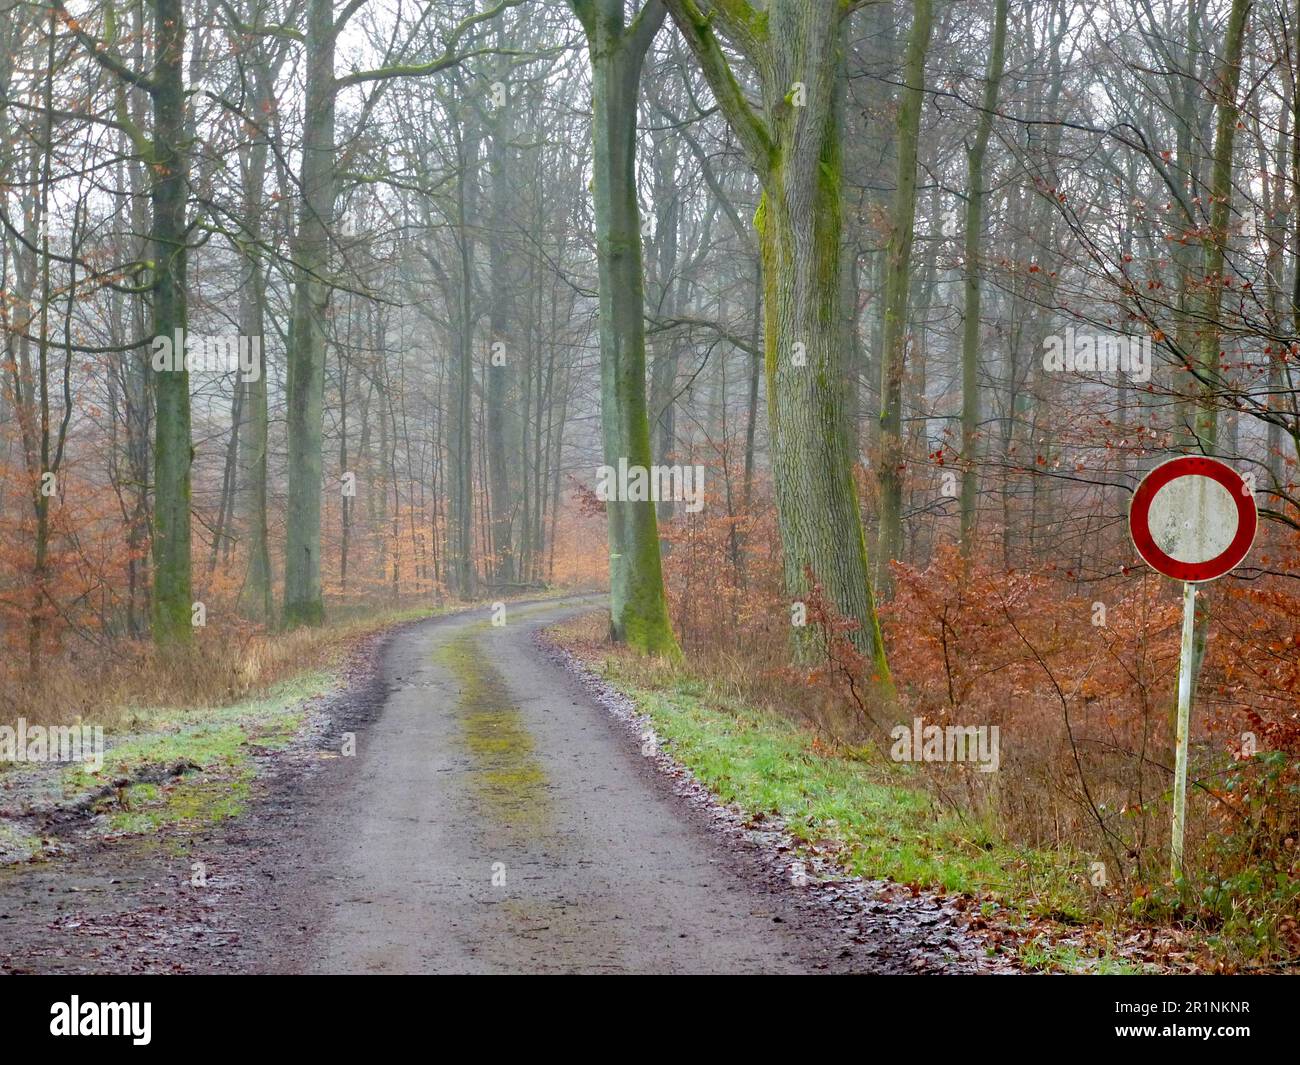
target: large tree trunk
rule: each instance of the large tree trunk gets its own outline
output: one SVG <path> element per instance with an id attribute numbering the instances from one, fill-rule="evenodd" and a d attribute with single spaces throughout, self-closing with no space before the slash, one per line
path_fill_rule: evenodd
<path id="1" fill-rule="evenodd" d="M 852 458 L 845 430 L 846 381 L 840 277 L 842 236 L 840 120 L 844 57 L 842 5 L 773 0 L 762 20 L 715 7 L 707 18 L 694 0 L 665 0 L 762 184 L 763 194 L 756 221 L 760 239 L 764 293 L 765 366 L 773 468 L 786 589 L 796 599 L 808 595 L 811 580 L 820 586 L 831 607 L 858 625 L 850 636 L 884 686 L 890 680 L 868 570 L 866 545 L 852 474 Z M 762 113 L 747 102 L 712 27 L 718 17 L 753 67 L 762 87 Z M 814 645 L 807 629 L 795 629 L 796 652 L 806 656 Z"/>
<path id="2" fill-rule="evenodd" d="M 840 284 L 842 229 L 837 78 L 833 69 L 821 74 L 826 92 L 810 84 L 804 121 L 784 125 L 766 182 L 758 221 L 764 278 L 765 361 L 773 469 L 786 586 L 791 595 L 805 596 L 815 580 L 838 612 L 860 623 L 852 638 L 882 676 L 888 676 L 867 566 L 867 552 L 851 471 L 853 458 L 845 430 L 846 383 Z M 786 6 L 776 11 L 789 26 L 774 24 L 771 42 L 792 83 L 811 57 L 841 56 L 838 18 L 830 11 Z"/>
<path id="3" fill-rule="evenodd" d="M 621 460 L 648 470 L 653 464 L 647 408 L 643 262 L 635 164 L 638 90 L 645 52 L 665 13 L 660 0 L 649 0 L 631 27 L 625 26 L 622 0 L 595 0 L 574 5 L 587 34 L 592 71 L 593 142 L 593 180 L 599 284 L 599 321 L 603 451 L 605 463 L 617 469 Z M 654 501 L 607 500 L 610 579 L 611 637 L 645 652 L 675 654 L 677 650 L 665 603 Z"/>
<path id="4" fill-rule="evenodd" d="M 329 227 L 335 199 L 334 134 L 335 91 L 334 78 L 335 37 L 332 0 L 310 0 L 308 15 L 305 112 L 300 184 L 302 197 L 293 249 L 295 281 L 288 351 L 287 398 L 288 464 L 283 617 L 286 626 L 317 625 L 325 621 L 321 577 L 321 544 L 323 401 L 325 366 L 324 318 L 330 290 L 324 280 L 329 260 Z"/>
<path id="5" fill-rule="evenodd" d="M 188 164 L 185 148 L 185 104 L 182 66 L 186 36 L 182 0 L 155 0 L 154 142 L 153 227 L 153 336 L 172 339 L 182 335 L 188 322 L 186 297 Z M 189 641 L 191 634 L 191 467 L 192 457 L 189 377 L 184 365 L 184 350 L 174 351 L 176 365 L 155 374 L 156 406 L 155 443 L 155 496 L 153 530 L 153 636 L 157 644 Z"/>

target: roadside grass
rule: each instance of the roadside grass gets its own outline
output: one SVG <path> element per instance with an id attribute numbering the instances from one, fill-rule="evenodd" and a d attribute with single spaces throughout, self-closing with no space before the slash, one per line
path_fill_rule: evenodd
<path id="1" fill-rule="evenodd" d="M 1040 971 L 1137 973 L 1146 967 L 1109 954 L 1104 946 L 1054 945 L 1048 928 L 1075 931 L 1100 919 L 1084 856 L 1024 848 L 1000 838 L 990 822 L 944 810 L 924 788 L 914 766 L 894 764 L 874 749 L 829 745 L 812 730 L 772 710 L 754 706 L 680 666 L 625 654 L 603 643 L 600 621 L 587 617 L 550 628 L 549 634 L 630 698 L 650 720 L 664 749 L 689 769 L 722 802 L 735 805 L 754 823 L 778 817 L 803 852 L 793 857 L 826 857 L 852 875 L 972 899 L 982 924 L 1014 930 L 1022 966 Z"/>
<path id="2" fill-rule="evenodd" d="M 1066 972 L 1078 974 L 1107 975 L 1141 975 L 1149 971 L 1146 966 L 1121 958 L 1108 956 L 1069 945 L 1055 944 L 1042 939 L 1035 939 L 1023 945 L 1020 951 L 1020 962 L 1026 969 L 1037 972 Z"/>
<path id="3" fill-rule="evenodd" d="M 950 893 L 980 896 L 1029 916 L 1084 921 L 1088 902 L 1077 888 L 1077 872 L 1053 856 L 1012 846 L 996 838 L 985 824 L 940 811 L 927 793 L 909 782 L 912 767 L 888 767 L 869 751 L 855 748 L 822 754 L 809 731 L 770 712 L 744 706 L 691 680 L 677 678 L 658 691 L 646 688 L 616 665 L 605 674 L 639 704 L 675 757 L 688 766 L 722 801 L 736 804 L 750 816 L 779 816 L 795 839 L 819 853 L 835 853 L 839 864 L 855 875 Z"/>
<path id="4" fill-rule="evenodd" d="M 61 786 L 64 800 L 74 800 L 115 780 L 130 779 L 147 767 L 184 765 L 190 769 L 161 783 L 132 783 L 99 800 L 95 809 L 106 816 L 105 831 L 112 834 L 145 834 L 175 825 L 200 825 L 238 816 L 244 809 L 256 772 L 253 760 L 260 751 L 286 747 L 296 735 L 304 719 L 304 703 L 327 694 L 339 681 L 337 674 L 317 669 L 275 686 L 264 695 L 228 706 L 205 709 L 195 722 L 196 711 L 162 707 L 142 711 L 136 721 L 148 730 L 122 739 L 107 750 L 99 773 L 82 766 L 70 766 L 62 770 Z"/>
<path id="5" fill-rule="evenodd" d="M 147 641 L 119 639 L 71 648 L 60 659 L 52 659 L 39 676 L 29 676 L 16 659 L 0 665 L 0 724 L 14 724 L 20 716 L 30 724 L 51 725 L 78 724 L 102 725 L 109 732 L 132 731 L 150 727 L 151 720 L 186 711 L 208 712 L 211 708 L 232 705 L 313 671 L 338 668 L 358 640 L 402 623 L 469 610 L 490 608 L 491 600 L 389 608 L 342 607 L 331 610 L 327 625 L 282 631 L 245 624 L 211 624 L 195 631 L 192 644 L 158 649 Z M 499 599 L 507 604 L 578 594 L 559 588 Z"/>
<path id="6" fill-rule="evenodd" d="M 68 652 L 66 660 L 51 664 L 38 678 L 17 677 L 0 687 L 0 725 L 24 717 L 29 724 L 95 724 L 113 732 L 143 729 L 157 715 L 190 710 L 202 712 L 239 702 L 310 671 L 337 667 L 357 640 L 388 627 L 453 609 L 424 606 L 346 614 L 321 627 L 278 632 L 250 626 L 213 624 L 196 631 L 192 644 L 160 649 L 145 641 L 117 640 L 92 649 L 83 647 Z"/>

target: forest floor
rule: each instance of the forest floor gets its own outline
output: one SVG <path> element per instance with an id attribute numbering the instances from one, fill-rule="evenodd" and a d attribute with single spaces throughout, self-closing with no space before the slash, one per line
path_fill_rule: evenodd
<path id="1" fill-rule="evenodd" d="M 538 637 L 540 630 L 589 611 L 599 600 L 577 598 L 507 607 L 504 625 L 494 626 L 487 608 L 405 624 L 362 642 L 340 678 L 304 678 L 260 700 L 225 709 L 180 742 L 173 733 L 158 748 L 134 748 L 134 782 L 89 801 L 49 806 L 10 821 L 10 852 L 30 843 L 31 858 L 0 867 L 0 972 L 1009 972 L 1015 966 L 974 927 L 961 899 L 837 875 L 813 863 L 807 876 L 791 874 L 792 842 L 780 825 L 757 823 L 717 801 L 690 773 L 642 735 L 640 721 L 573 659 Z M 137 771 L 152 757 L 154 773 Z"/>

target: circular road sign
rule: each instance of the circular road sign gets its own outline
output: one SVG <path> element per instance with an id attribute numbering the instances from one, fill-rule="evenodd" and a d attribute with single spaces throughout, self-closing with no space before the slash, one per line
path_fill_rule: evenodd
<path id="1" fill-rule="evenodd" d="M 1185 456 L 1162 463 L 1145 476 L 1134 493 L 1129 510 L 1129 530 L 1138 553 L 1147 564 L 1164 575 L 1187 582 L 1202 582 L 1219 578 L 1241 563 L 1250 551 L 1257 531 L 1258 517 L 1252 489 L 1246 480 L 1228 465 L 1216 459 L 1200 456 Z"/>

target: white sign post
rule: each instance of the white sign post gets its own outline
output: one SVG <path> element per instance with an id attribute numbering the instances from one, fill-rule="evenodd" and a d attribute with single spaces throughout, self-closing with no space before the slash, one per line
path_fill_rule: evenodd
<path id="1" fill-rule="evenodd" d="M 1189 747 L 1190 717 L 1193 687 L 1196 584 L 1186 580 L 1183 585 L 1183 614 L 1180 649 L 1176 730 L 1176 751 L 1171 843 L 1171 877 L 1176 878 L 1182 870 L 1185 823 L 1187 768 Z"/>
<path id="2" fill-rule="evenodd" d="M 1191 706 L 1194 692 L 1196 584 L 1224 575 L 1245 559 L 1253 543 L 1258 521 L 1252 485 L 1223 462 L 1201 456 L 1183 456 L 1156 467 L 1138 485 L 1130 506 L 1129 523 L 1134 545 L 1145 562 L 1162 574 L 1183 581 L 1183 613 L 1179 660 L 1175 771 L 1171 838 L 1171 877 L 1176 879 L 1182 872 L 1185 829 L 1186 795 Z"/>

